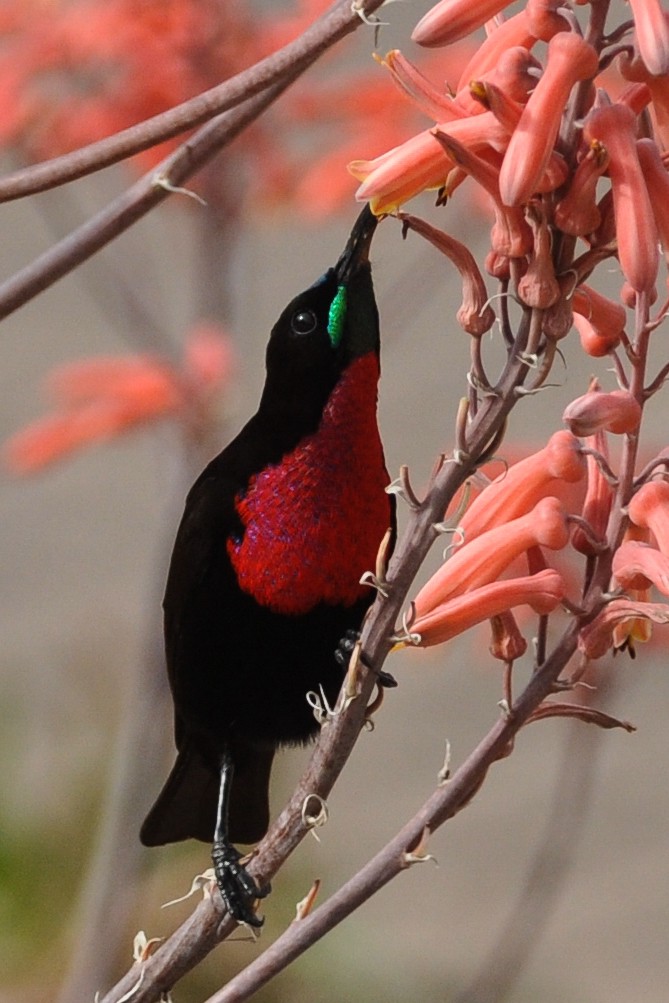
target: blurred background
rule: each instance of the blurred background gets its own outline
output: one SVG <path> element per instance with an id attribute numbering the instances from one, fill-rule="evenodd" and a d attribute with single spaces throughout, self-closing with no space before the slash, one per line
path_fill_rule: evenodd
<path id="1" fill-rule="evenodd" d="M 22 477 L 6 465 L 0 476 L 0 514 L 4 536 L 0 617 L 0 1001 L 92 999 L 95 988 L 106 990 L 131 962 L 133 935 L 166 936 L 191 912 L 192 901 L 160 908 L 189 889 L 193 876 L 209 866 L 209 848 L 197 843 L 147 851 L 138 847 L 138 827 L 173 761 L 171 706 L 163 673 L 160 604 L 167 561 L 187 488 L 207 459 L 220 449 L 254 411 L 263 380 L 264 349 L 270 328 L 286 302 L 337 259 L 357 211 L 346 160 L 376 155 L 424 125 L 372 61 L 373 30 L 362 29 L 318 63 L 249 136 L 225 151 L 193 185 L 208 205 L 177 195 L 86 264 L 4 321 L 0 437 L 6 440 L 53 407 L 43 391 L 56 368 L 80 359 L 158 355 L 176 372 L 197 325 L 215 325 L 224 346 L 195 412 L 169 414 Z M 557 721 L 524 729 L 510 758 L 495 766 L 473 803 L 432 837 L 429 849 L 438 860 L 407 871 L 255 997 L 265 1003 L 296 999 L 481 1003 L 666 1001 L 669 978 L 666 741 L 664 710 L 669 703 L 664 634 L 638 656 L 601 660 L 598 706 L 637 725 L 633 736 Z M 324 899 L 371 857 L 432 792 L 448 739 L 455 767 L 469 754 L 500 713 L 501 681 L 484 628 L 444 648 L 396 654 L 387 666 L 399 680 L 332 793 L 329 824 L 299 849 L 275 880 L 259 945 L 239 936 L 221 947 L 174 991 L 181 1003 L 204 999 L 283 930 L 316 876 Z M 454 320 L 461 291 L 446 260 L 387 219 L 374 239 L 373 266 L 382 322 L 381 425 L 391 477 L 407 462 L 418 491 L 438 454 L 451 448 L 455 406 L 465 391 L 469 344 Z M 6 278 L 121 192 L 148 160 L 2 207 L 1 276 Z M 507 457 L 538 448 L 559 425 L 563 406 L 584 391 L 592 370 L 610 387 L 613 376 L 568 343 L 550 389 L 522 402 L 509 424 Z M 255 38 L 258 50 L 238 44 L 229 66 L 221 51 L 189 86 L 208 87 L 287 39 L 324 3 L 255 5 L 236 21 L 237 38 Z M 87 110 L 62 101 L 5 132 L 4 174 L 23 159 L 45 154 L 61 120 L 83 129 Z M 466 187 L 436 215 L 429 197 L 412 204 L 470 246 L 481 261 L 487 244 L 485 221 Z M 38 6 L 25 2 L 6 32 L 0 56 L 0 84 L 11 80 Z M 397 45 L 414 58 L 408 32 L 429 4 L 384 9 L 380 52 Z M 50 72 L 32 87 L 54 96 L 53 75 L 65 80 L 82 51 L 56 39 L 52 65 L 38 46 L 32 57 Z M 277 757 L 271 799 L 276 814 L 305 765 L 308 750 L 290 750 Z M 106 53 L 96 54 L 90 38 L 80 46 L 124 88 L 118 32 Z M 645 432 L 647 453 L 666 445 L 664 409 L 657 401 Z M 80 82 L 91 82 L 85 61 L 76 92 L 95 122 L 105 118 Z M 95 4 L 72 5 L 90 27 Z M 121 18 L 133 5 L 119 0 L 105 9 Z M 168 104 L 189 96 L 187 91 L 162 95 Z M 351 94 L 364 111 L 358 120 L 351 111 Z M 453 73 L 442 52 L 441 79 Z M 425 576 L 441 559 L 435 550 Z"/>

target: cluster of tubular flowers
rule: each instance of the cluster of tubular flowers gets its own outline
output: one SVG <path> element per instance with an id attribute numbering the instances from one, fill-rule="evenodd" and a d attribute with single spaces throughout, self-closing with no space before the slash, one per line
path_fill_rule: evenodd
<path id="1" fill-rule="evenodd" d="M 589 658 L 599 658 L 611 648 L 629 647 L 633 651 L 634 642 L 649 640 L 652 623 L 669 623 L 669 603 L 651 601 L 652 589 L 656 589 L 662 596 L 669 597 L 669 483 L 664 480 L 648 480 L 639 487 L 628 505 L 629 524 L 622 543 L 613 556 L 612 569 L 612 599 L 597 617 L 580 632 L 579 649 Z"/>
<path id="2" fill-rule="evenodd" d="M 567 551 L 567 556 L 595 559 L 607 552 L 607 532 L 614 501 L 616 479 L 609 466 L 608 435 L 634 435 L 639 428 L 640 410 L 632 395 L 625 391 L 603 392 L 594 380 L 587 393 L 570 403 L 562 416 L 568 428 L 554 433 L 542 449 L 508 467 L 484 488 L 462 515 L 447 559 L 416 596 L 400 633 L 395 636 L 397 646 L 430 646 L 447 641 L 488 620 L 491 628 L 491 654 L 507 663 L 522 656 L 528 647 L 512 611 L 521 605 L 543 616 L 563 605 L 578 613 L 578 609 L 568 598 L 564 573 L 551 566 L 549 552 Z M 669 603 L 651 601 L 652 588 L 669 598 L 669 480 L 662 479 L 669 469 L 668 450 L 649 466 L 654 476 L 640 484 L 627 507 L 627 530 L 612 557 L 611 580 L 596 617 L 582 609 L 584 625 L 579 634 L 579 651 L 589 659 L 597 659 L 613 648 L 633 649 L 636 642 L 649 640 L 652 623 L 669 623 Z"/>
<path id="3" fill-rule="evenodd" d="M 554 337 L 566 335 L 574 317 L 584 349 L 593 356 L 605 355 L 620 343 L 625 319 L 624 309 L 580 284 L 592 268 L 556 276 L 550 252 L 554 233 L 582 239 L 592 253 L 617 254 L 626 284 L 624 301 L 632 306 L 637 294 L 653 291 L 658 273 L 658 245 L 669 255 L 669 177 L 662 158 L 669 145 L 669 16 L 661 11 L 658 0 L 634 0 L 634 27 L 621 34 L 627 43 L 612 67 L 607 49 L 601 53 L 607 72 L 600 74 L 600 53 L 583 37 L 576 19 L 555 0 L 528 0 L 521 12 L 503 19 L 504 0 L 441 0 L 418 24 L 412 38 L 422 46 L 447 46 L 485 23 L 488 35 L 447 95 L 434 86 L 398 51 L 389 52 L 384 63 L 395 81 L 436 124 L 375 159 L 354 161 L 348 168 L 361 182 L 356 198 L 369 203 L 376 214 L 394 213 L 417 193 L 436 188 L 441 202 L 469 175 L 492 199 L 494 222 L 486 268 L 492 276 L 515 279 L 517 296 L 528 306 L 559 314 L 553 321 Z M 560 133 L 565 110 L 572 108 L 568 131 Z M 613 79 L 615 99 L 604 89 Z M 653 139 L 646 133 L 651 122 Z"/>
<path id="4" fill-rule="evenodd" d="M 491 620 L 493 638 L 490 651 L 504 661 L 511 661 L 524 653 L 526 645 L 510 610 L 525 605 L 542 616 L 554 611 L 566 597 L 566 584 L 561 574 L 547 564 L 543 550 L 560 551 L 569 545 L 571 528 L 565 489 L 585 479 L 587 466 L 579 441 L 570 431 L 557 431 L 543 449 L 511 466 L 488 485 L 468 508 L 461 521 L 451 555 L 417 595 L 412 605 L 412 620 L 398 643 L 426 646 L 444 642 L 485 620 Z M 528 575 L 503 578 L 523 555 L 527 560 Z"/>

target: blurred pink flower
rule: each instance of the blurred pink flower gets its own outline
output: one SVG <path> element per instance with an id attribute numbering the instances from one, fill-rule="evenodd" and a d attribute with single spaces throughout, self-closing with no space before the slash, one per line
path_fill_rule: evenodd
<path id="1" fill-rule="evenodd" d="M 54 371 L 49 378 L 49 387 L 56 403 L 56 412 L 32 423 L 9 439 L 4 446 L 5 461 L 16 474 L 26 474 L 35 472 L 88 444 L 108 440 L 144 424 L 167 417 L 177 417 L 189 422 L 201 415 L 213 392 L 225 384 L 231 374 L 232 354 L 228 337 L 212 324 L 202 324 L 192 329 L 187 339 L 183 365 L 179 370 L 161 357 L 147 355 L 124 358 L 106 357 L 69 363 Z"/>

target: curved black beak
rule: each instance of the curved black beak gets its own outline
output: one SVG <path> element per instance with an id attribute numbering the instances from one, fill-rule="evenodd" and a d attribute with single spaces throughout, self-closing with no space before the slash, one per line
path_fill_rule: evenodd
<path id="1" fill-rule="evenodd" d="M 346 246 L 335 267 L 335 273 L 338 285 L 347 285 L 350 279 L 361 264 L 368 262 L 371 243 L 378 221 L 377 217 L 371 211 L 367 203 L 357 219 L 353 227 Z"/>

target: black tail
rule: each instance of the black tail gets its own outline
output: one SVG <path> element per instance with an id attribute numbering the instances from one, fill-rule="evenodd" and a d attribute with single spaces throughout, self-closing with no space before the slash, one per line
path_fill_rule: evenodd
<path id="1" fill-rule="evenodd" d="M 213 841 L 220 782 L 218 774 L 188 739 L 179 752 L 173 768 L 161 792 L 146 818 L 140 831 L 140 839 L 145 846 L 154 846 L 194 838 L 209 843 Z M 274 749 L 261 750 L 235 745 L 232 751 L 235 767 L 230 806 L 229 835 L 231 842 L 248 843 L 257 842 L 267 831 L 269 820 L 268 788 Z"/>

